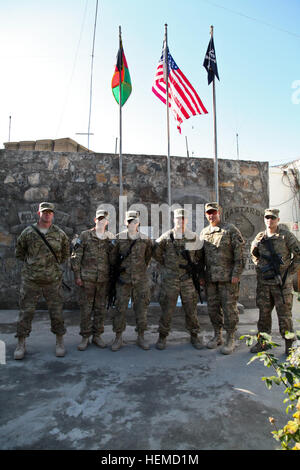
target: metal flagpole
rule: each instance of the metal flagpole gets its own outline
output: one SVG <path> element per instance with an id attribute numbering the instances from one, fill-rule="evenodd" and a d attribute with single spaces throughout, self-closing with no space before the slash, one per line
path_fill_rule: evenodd
<path id="1" fill-rule="evenodd" d="M 213 108 L 214 130 L 214 164 L 215 186 L 215 194 L 216 202 L 219 203 L 219 196 L 218 177 L 218 162 L 217 141 L 217 131 L 216 110 L 216 102 L 215 81 L 215 76 L 214 74 L 213 81 Z M 213 38 L 213 32 L 214 28 L 215 27 L 211 26 L 211 32 L 210 30 L 211 38 Z"/>
<path id="2" fill-rule="evenodd" d="M 94 52 L 95 40 L 96 28 L 97 20 L 98 4 L 98 0 L 96 0 L 95 23 L 94 21 L 94 25 L 93 41 L 92 50 L 91 70 L 90 89 L 90 102 L 89 111 L 88 130 L 87 134 L 88 136 L 88 151 L 90 148 L 90 134 L 91 136 L 90 129 L 91 116 L 92 98 L 92 92 L 93 72 Z"/>
<path id="3" fill-rule="evenodd" d="M 171 191 L 171 174 L 170 151 L 170 137 L 169 114 L 169 92 L 168 79 L 169 73 L 168 52 L 167 23 L 165 26 L 165 33 L 164 56 L 164 77 L 166 84 L 166 95 L 167 117 L 167 167 L 168 189 L 168 195 L 169 217 L 169 223 L 170 221 L 170 214 L 172 202 Z"/>
<path id="4" fill-rule="evenodd" d="M 119 135 L 119 174 L 120 196 L 124 195 L 123 194 L 123 187 L 122 166 L 122 99 L 121 86 L 121 82 L 122 66 L 120 71 L 119 69 L 119 130 L 120 128 Z M 122 48 L 121 27 L 120 25 L 119 27 L 119 48 L 121 55 L 121 65 L 123 65 L 122 60 L 123 62 L 123 57 L 121 48 Z"/>

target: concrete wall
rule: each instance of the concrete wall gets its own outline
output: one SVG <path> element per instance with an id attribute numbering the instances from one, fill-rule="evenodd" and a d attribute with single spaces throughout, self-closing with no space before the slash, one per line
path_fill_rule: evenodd
<path id="1" fill-rule="evenodd" d="M 1 197 L 0 218 L 0 308 L 16 308 L 18 304 L 18 297 L 20 278 L 20 264 L 15 258 L 14 253 L 16 238 L 27 225 L 36 221 L 39 202 L 46 200 L 55 203 L 57 208 L 55 222 L 72 238 L 88 227 L 92 227 L 96 208 L 103 203 L 112 204 L 116 207 L 118 220 L 119 175 L 118 156 L 110 154 L 83 154 L 63 152 L 0 150 L 0 193 Z M 263 228 L 263 209 L 269 205 L 268 192 L 268 163 L 230 160 L 220 159 L 219 167 L 220 201 L 224 209 L 224 219 L 238 225 L 247 241 L 247 248 L 257 232 Z M 150 213 L 151 204 L 167 203 L 167 160 L 164 156 L 123 155 L 124 194 L 127 198 L 127 210 L 134 204 L 141 203 L 146 205 Z M 172 157 L 171 166 L 173 203 L 192 204 L 193 216 L 197 209 L 202 219 L 202 226 L 205 222 L 203 206 L 208 200 L 214 200 L 214 168 L 212 159 Z M 241 292 L 240 301 L 246 306 L 253 306 L 255 297 L 255 279 L 253 266 L 247 251 L 247 266 L 241 282 Z M 152 262 L 149 272 L 152 292 L 152 300 L 157 300 L 160 278 L 156 263 Z M 77 307 L 74 287 L 71 294 L 66 293 L 66 307 Z M 68 264 L 65 271 L 65 280 L 73 286 L 73 277 Z M 143 225 L 151 224 L 150 216 L 148 222 L 144 220 Z"/>

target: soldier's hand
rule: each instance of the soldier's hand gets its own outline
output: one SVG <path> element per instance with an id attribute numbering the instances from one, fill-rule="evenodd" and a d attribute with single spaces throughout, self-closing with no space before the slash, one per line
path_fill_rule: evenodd
<path id="1" fill-rule="evenodd" d="M 236 284 L 240 281 L 239 277 L 232 277 L 231 282 L 231 283 Z"/>
<path id="2" fill-rule="evenodd" d="M 84 286 L 83 285 L 83 280 L 82 282 L 81 278 L 76 278 L 75 280 L 75 284 L 80 287 Z"/>
<path id="3" fill-rule="evenodd" d="M 200 281 L 199 282 L 200 286 L 203 286 L 201 287 L 205 286 L 205 280 L 206 279 L 202 278 L 198 280 Z"/>

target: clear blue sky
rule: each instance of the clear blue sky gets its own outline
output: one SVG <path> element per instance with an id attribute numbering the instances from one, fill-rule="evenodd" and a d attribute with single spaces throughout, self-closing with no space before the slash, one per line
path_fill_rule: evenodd
<path id="1" fill-rule="evenodd" d="M 175 122 L 171 115 L 171 155 L 186 156 L 186 135 L 190 152 L 199 157 L 213 157 L 212 89 L 207 84 L 207 74 L 202 65 L 209 39 L 210 24 L 214 24 L 214 37 L 220 80 L 216 85 L 217 102 L 218 145 L 220 158 L 236 158 L 236 133 L 239 134 L 240 159 L 264 161 L 276 164 L 300 158 L 300 0 L 151 0 L 99 0 L 93 79 L 93 95 L 90 148 L 98 152 L 115 152 L 115 140 L 119 133 L 118 107 L 112 96 L 111 83 L 118 47 L 118 26 L 122 27 L 124 48 L 132 80 L 133 92 L 123 109 L 123 153 L 132 153 L 165 155 L 167 150 L 165 106 L 152 94 L 151 88 L 163 41 L 164 23 L 168 24 L 169 49 L 174 59 L 196 89 L 209 112 L 208 115 L 191 118 L 182 125 L 182 136 L 178 133 Z M 89 104 L 91 51 L 96 0 L 0 0 L 0 57 L 1 63 L 0 86 L 0 146 L 8 140 L 9 115 L 12 115 L 11 141 L 70 137 L 87 146 L 87 137 L 75 133 L 87 132 Z"/>

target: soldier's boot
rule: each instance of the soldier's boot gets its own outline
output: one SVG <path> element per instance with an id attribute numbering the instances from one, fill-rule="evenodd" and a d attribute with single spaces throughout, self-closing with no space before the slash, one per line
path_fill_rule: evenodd
<path id="1" fill-rule="evenodd" d="M 156 348 L 159 350 L 164 350 L 166 347 L 166 339 L 167 337 L 165 335 L 159 334 L 159 337 L 156 344 Z"/>
<path id="2" fill-rule="evenodd" d="M 56 357 L 64 357 L 65 355 L 65 350 L 63 336 L 59 335 L 56 335 Z"/>
<path id="3" fill-rule="evenodd" d="M 191 343 L 194 348 L 198 349 L 202 349 L 204 345 L 203 346 L 203 342 L 201 338 L 199 338 L 197 334 L 191 334 Z"/>
<path id="4" fill-rule="evenodd" d="M 137 341 L 137 345 L 144 350 L 149 350 L 150 348 L 149 343 L 145 340 L 144 336 L 144 332 L 139 332 L 138 334 Z"/>
<path id="5" fill-rule="evenodd" d="M 116 351 L 118 351 L 121 347 L 123 343 L 122 339 L 122 335 L 121 333 L 117 333 L 115 337 L 114 341 L 111 346 L 111 350 L 115 352 Z"/>
<path id="6" fill-rule="evenodd" d="M 21 360 L 24 358 L 25 354 L 25 337 L 18 337 L 18 344 L 14 352 L 14 359 L 17 360 Z"/>
<path id="7" fill-rule="evenodd" d="M 222 330 L 220 328 L 219 330 L 215 330 L 215 334 L 213 338 L 206 344 L 206 347 L 210 349 L 215 349 L 219 346 L 223 344 L 222 334 Z"/>
<path id="8" fill-rule="evenodd" d="M 77 348 L 79 351 L 83 351 L 86 350 L 89 344 L 89 337 L 82 337 L 82 340 L 81 341 L 77 347 Z"/>
<path id="9" fill-rule="evenodd" d="M 92 339 L 93 344 L 95 344 L 97 346 L 101 348 L 106 348 L 107 345 L 106 344 L 103 340 L 100 335 L 94 335 Z"/>
<path id="10" fill-rule="evenodd" d="M 235 347 L 235 343 L 234 332 L 227 332 L 226 341 L 225 345 L 221 348 L 221 353 L 226 355 L 230 354 L 234 351 Z"/>
<path id="11" fill-rule="evenodd" d="M 293 339 L 285 339 L 285 354 L 288 356 L 290 353 L 290 348 L 291 348 L 293 343 Z"/>
<path id="12" fill-rule="evenodd" d="M 257 353 L 265 351 L 268 349 L 267 345 L 265 344 L 263 340 L 259 338 L 257 342 L 254 346 L 251 347 L 250 352 L 253 353 Z"/>

